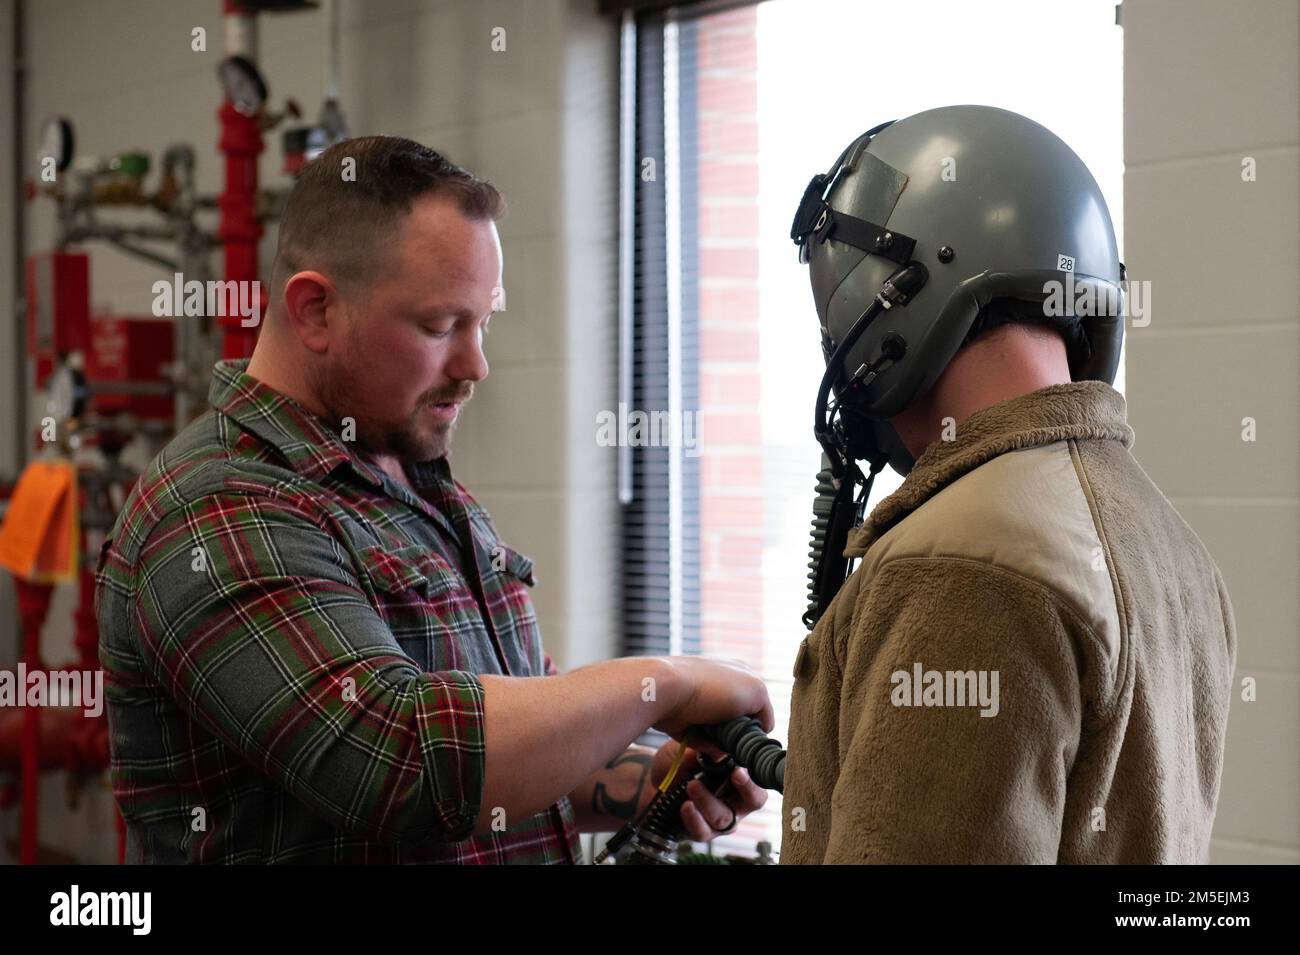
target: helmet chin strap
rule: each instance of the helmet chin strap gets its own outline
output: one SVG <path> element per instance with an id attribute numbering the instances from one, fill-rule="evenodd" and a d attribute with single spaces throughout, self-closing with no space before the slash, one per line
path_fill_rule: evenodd
<path id="1" fill-rule="evenodd" d="M 811 631 L 849 575 L 849 560 L 842 555 L 850 532 L 861 525 L 874 478 L 885 465 L 899 457 L 898 449 L 883 447 L 878 430 L 889 425 L 869 418 L 858 409 L 858 400 L 878 375 L 905 356 L 908 342 L 894 331 L 884 336 L 870 359 L 845 378 L 844 360 L 873 320 L 884 311 L 909 300 L 922 288 L 929 274 L 921 264 L 913 261 L 894 273 L 830 355 L 816 400 L 814 433 L 823 449 L 823 470 L 819 473 L 810 546 L 808 608 L 802 619 Z M 857 463 L 860 459 L 868 462 L 868 473 L 864 476 Z"/>
<path id="2" fill-rule="evenodd" d="M 843 556 L 849 533 L 861 524 L 875 476 L 891 458 L 876 440 L 875 423 L 844 403 L 850 391 L 866 387 L 877 374 L 897 358 L 882 354 L 857 370 L 844 388 L 836 390 L 836 399 L 833 405 L 827 401 L 840 365 L 828 368 L 818 395 L 818 422 L 815 432 L 823 448 L 823 470 L 819 473 L 810 545 L 809 578 L 809 604 L 802 620 L 811 631 L 849 575 L 849 560 Z M 857 463 L 860 459 L 868 462 L 868 473 L 864 476 Z M 858 322 L 869 321 L 870 308 Z M 856 494 L 859 483 L 863 490 Z"/>
<path id="3" fill-rule="evenodd" d="M 834 350 L 827 362 L 827 366 L 819 387 L 815 407 L 814 434 L 829 459 L 830 467 L 836 478 L 842 477 L 852 460 L 849 450 L 849 442 L 840 413 L 846 396 L 857 374 L 843 387 L 837 389 L 836 384 L 843 376 L 843 362 L 848 352 L 883 308 L 878 299 L 871 303 Z M 830 398 L 833 390 L 835 394 L 833 405 Z"/>
<path id="4" fill-rule="evenodd" d="M 875 421 L 874 425 L 873 446 L 877 451 L 898 474 L 905 476 L 910 473 L 915 464 L 915 458 L 892 423 L 888 421 Z"/>
<path id="5" fill-rule="evenodd" d="M 819 388 L 815 407 L 814 434 L 829 459 L 829 465 L 835 478 L 842 477 L 851 461 L 869 456 L 876 443 L 865 416 L 858 414 L 863 426 L 847 429 L 843 411 L 853 407 L 878 375 L 904 358 L 908 343 L 899 333 L 891 332 L 883 337 L 871 359 L 859 367 L 845 380 L 845 360 L 870 325 L 882 312 L 907 303 L 923 288 L 928 278 L 928 270 L 919 262 L 913 261 L 894 272 L 882 285 L 878 293 L 831 353 Z"/>

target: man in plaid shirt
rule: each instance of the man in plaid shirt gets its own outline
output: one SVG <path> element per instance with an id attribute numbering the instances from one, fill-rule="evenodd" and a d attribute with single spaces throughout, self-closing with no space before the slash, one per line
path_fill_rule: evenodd
<path id="1" fill-rule="evenodd" d="M 504 206 L 495 188 L 409 139 L 371 137 L 337 144 L 303 169 L 281 217 L 269 312 L 252 360 L 217 364 L 207 412 L 168 445 L 137 484 L 101 553 L 97 597 L 108 701 L 114 790 L 128 827 L 128 861 L 245 863 L 580 862 L 578 831 L 613 831 L 647 802 L 680 746 L 672 740 L 657 752 L 630 744 L 651 725 L 680 738 L 688 726 L 752 713 L 770 730 L 773 716 L 763 683 L 741 666 L 696 658 L 625 658 L 558 674 L 543 648 L 529 594 L 532 562 L 499 539 L 487 513 L 452 476 L 446 458 L 458 411 L 488 371 L 481 344 L 501 286 L 502 256 L 495 224 Z M 709 839 L 764 803 L 765 794 L 739 769 L 726 803 L 694 784 L 681 817 L 693 839 Z"/>

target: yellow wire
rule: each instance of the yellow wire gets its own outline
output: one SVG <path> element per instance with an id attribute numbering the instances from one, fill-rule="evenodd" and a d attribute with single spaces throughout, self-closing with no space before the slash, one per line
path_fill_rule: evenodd
<path id="1" fill-rule="evenodd" d="M 679 743 L 679 750 L 669 770 L 664 779 L 660 783 L 658 788 L 661 793 L 667 791 L 673 780 L 683 760 L 687 748 L 684 743 Z"/>

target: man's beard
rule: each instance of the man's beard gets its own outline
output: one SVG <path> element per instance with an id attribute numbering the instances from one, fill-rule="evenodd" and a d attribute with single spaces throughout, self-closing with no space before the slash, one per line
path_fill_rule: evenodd
<path id="1" fill-rule="evenodd" d="M 439 459 L 448 454 L 458 418 L 451 421 L 437 421 L 428 416 L 429 409 L 441 402 L 457 402 L 463 406 L 472 396 L 473 384 L 469 382 L 443 389 L 434 389 L 421 396 L 412 417 L 389 422 L 356 416 L 355 410 L 349 415 L 347 409 L 358 409 L 363 404 L 354 397 L 360 391 L 349 378 L 338 375 L 319 380 L 317 391 L 321 401 L 333 419 L 330 423 L 335 428 L 341 427 L 344 418 L 350 416 L 355 422 L 355 442 L 360 449 L 372 455 L 393 455 L 405 464 Z"/>
<path id="2" fill-rule="evenodd" d="M 440 402 L 455 401 L 463 405 L 472 393 L 472 385 L 469 391 L 449 395 L 430 392 L 421 398 L 414 418 L 393 425 L 384 431 L 385 441 L 391 452 L 404 462 L 419 462 L 442 458 L 448 454 L 459 416 L 451 421 L 437 421 L 425 426 L 421 426 L 421 417 L 434 405 Z"/>

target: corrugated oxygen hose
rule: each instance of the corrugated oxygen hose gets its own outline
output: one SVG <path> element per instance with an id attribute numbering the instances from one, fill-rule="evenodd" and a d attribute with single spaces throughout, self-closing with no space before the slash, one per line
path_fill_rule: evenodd
<path id="1" fill-rule="evenodd" d="M 763 788 L 783 792 L 783 783 L 786 752 L 778 741 L 767 736 L 758 722 L 753 717 L 745 716 L 707 727 L 706 732 L 723 750 L 730 754 L 736 763 L 746 768 L 754 782 Z"/>
<path id="2" fill-rule="evenodd" d="M 814 513 L 810 535 L 808 574 L 808 606 L 802 620 L 811 632 L 821 614 L 821 581 L 819 575 L 823 560 L 823 552 L 826 547 L 832 512 L 837 492 L 831 469 L 827 466 L 818 473 L 813 508 Z M 823 454 L 823 463 L 828 464 Z"/>

